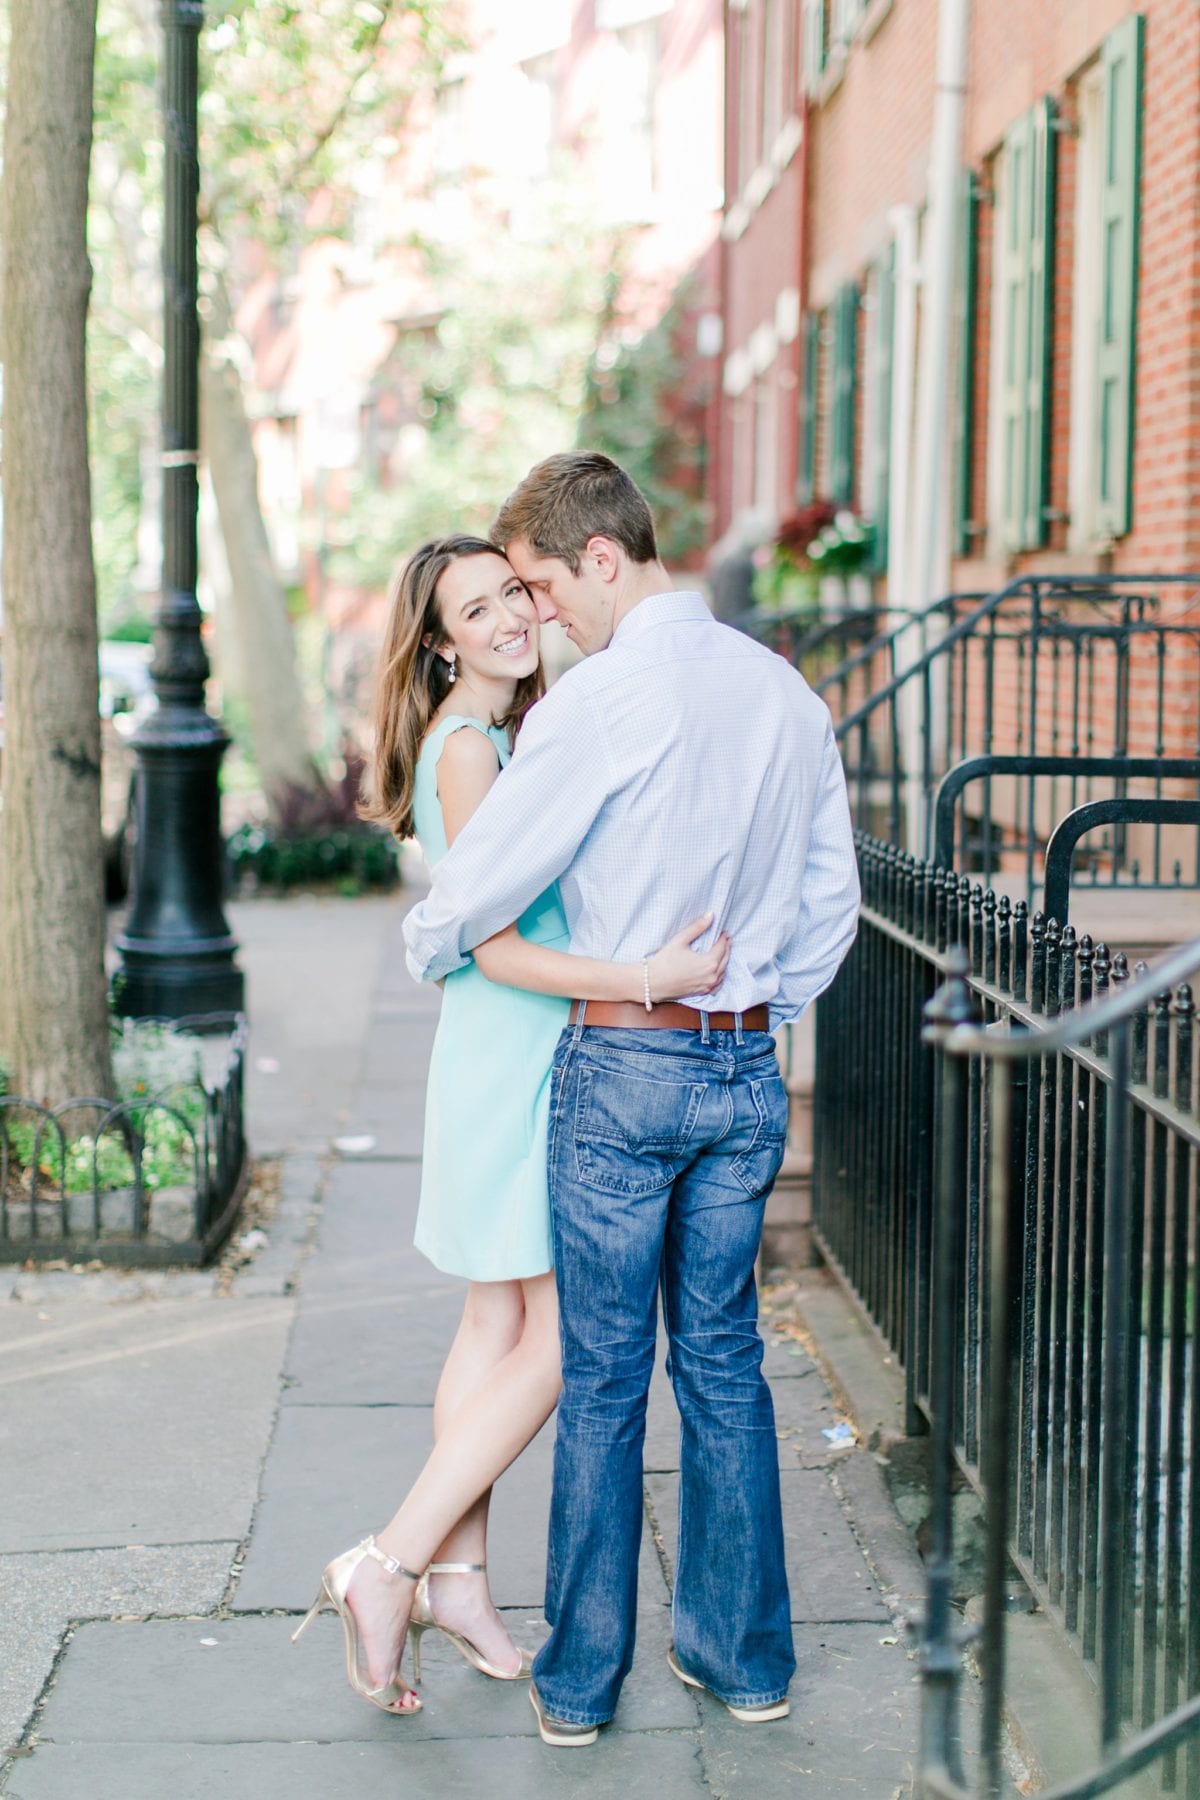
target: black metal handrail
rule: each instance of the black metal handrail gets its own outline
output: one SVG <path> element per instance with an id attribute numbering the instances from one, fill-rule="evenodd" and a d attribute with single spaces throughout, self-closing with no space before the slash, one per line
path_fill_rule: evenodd
<path id="1" fill-rule="evenodd" d="M 1200 720 L 1185 699 L 1200 686 L 1200 575 L 1024 577 L 963 610 L 947 600 L 868 644 L 817 683 L 832 709 L 857 825 L 927 856 L 933 848 L 933 796 L 939 781 L 953 766 L 975 757 L 999 754 L 1074 759 L 1108 756 L 1200 757 Z M 1055 784 L 1017 779 L 1002 805 L 983 806 L 979 827 L 984 871 L 1019 852 L 1031 892 L 1049 827 L 1067 808 Z M 1077 773 L 1070 777 L 1070 806 L 1098 796 Z M 1200 858 L 1187 874 L 1186 885 L 1200 885 Z"/>
<path id="2" fill-rule="evenodd" d="M 1156 827 L 1155 860 L 1157 865 L 1159 841 L 1157 834 L 1162 826 L 1200 827 L 1200 800 L 1169 800 L 1150 797 L 1124 797 L 1114 796 L 1083 803 L 1058 823 L 1046 847 L 1043 889 L 1043 910 L 1062 924 L 1067 923 L 1074 856 L 1080 841 L 1091 832 L 1111 825 L 1148 824 Z M 1181 886 L 1182 865 L 1176 863 L 1174 886 Z M 1141 886 L 1165 885 L 1156 880 Z M 1200 860 L 1200 842 L 1196 854 Z"/>
<path id="3" fill-rule="evenodd" d="M 832 652 L 838 659 L 837 667 L 845 659 L 844 646 L 871 635 L 875 626 L 875 614 L 871 609 L 850 610 L 828 617 L 814 614 L 813 609 L 779 610 L 759 608 L 733 621 L 737 628 L 790 660 L 815 683 L 824 663 Z"/>
<path id="4" fill-rule="evenodd" d="M 918 656 L 929 650 L 932 629 L 949 618 L 952 622 L 964 607 L 977 609 L 994 596 L 984 591 L 962 590 L 945 595 L 919 611 L 890 608 L 884 616 L 884 623 L 869 640 L 831 669 L 811 680 L 815 692 L 828 701 L 836 720 L 847 715 L 846 701 L 857 685 L 865 687 L 867 700 L 879 689 L 880 666 L 886 669 L 885 682 L 893 680 L 900 671 L 906 639 L 913 638 L 919 645 Z"/>
<path id="5" fill-rule="evenodd" d="M 1029 785 L 1047 780 L 1067 783 L 1073 810 L 1056 824 L 1046 846 L 1044 880 L 1047 897 L 1051 889 L 1052 845 L 1054 904 L 1045 898 L 1042 908 L 1065 924 L 1072 854 L 1081 836 L 1113 823 L 1125 830 L 1133 823 L 1155 826 L 1148 879 L 1138 861 L 1124 882 L 1115 868 L 1108 886 L 1151 888 L 1200 886 L 1200 837 L 1193 852 L 1194 866 L 1185 874 L 1180 858 L 1172 868 L 1170 880 L 1164 879 L 1161 825 L 1190 825 L 1200 821 L 1200 797 L 1182 801 L 1167 800 L 1161 792 L 1165 781 L 1184 781 L 1200 796 L 1200 757 L 1178 757 L 985 755 L 973 757 L 949 770 L 937 788 L 934 803 L 933 861 L 944 867 L 962 869 L 972 864 L 965 828 L 955 829 L 960 801 L 971 784 L 982 784 L 984 818 L 991 818 L 992 782 L 1006 776 L 1018 777 Z M 999 849 L 999 836 L 988 833 L 971 870 L 987 881 L 995 874 L 993 850 Z M 1081 806 L 1076 803 L 1080 785 L 1099 779 L 1114 790 Z M 1147 795 L 1128 795 L 1125 784 L 1136 779 L 1154 783 L 1154 792 Z M 1034 890 L 1027 885 L 1026 900 L 1032 905 Z M 1095 877 L 1089 885 L 1102 885 Z"/>
<path id="6" fill-rule="evenodd" d="M 1019 1410 L 1010 1327 L 1019 1308 L 1024 1268 L 1012 1171 L 1026 1102 L 1017 1094 L 1017 1072 L 1076 1048 L 1103 1043 L 1107 1053 L 1103 1198 L 1102 1315 L 1088 1328 L 1101 1344 L 1103 1421 L 1096 1495 L 1101 1539 L 1099 1637 L 1102 1763 L 1049 1791 L 1059 1800 L 1082 1800 L 1105 1793 L 1189 1740 L 1191 1752 L 1200 1744 L 1200 1695 L 1195 1695 L 1122 1746 L 1120 1728 L 1127 1713 L 1125 1644 L 1134 1582 L 1130 1476 L 1137 1464 L 1133 1340 L 1140 1335 L 1141 1249 L 1133 1208 L 1131 1036 L 1148 1009 L 1176 989 L 1188 1032 L 1177 1032 L 1175 1079 L 1191 1099 L 1190 978 L 1200 973 L 1200 940 L 1176 950 L 1126 987 L 1032 1030 L 980 1026 L 968 951 L 958 947 L 947 957 L 947 978 L 925 1008 L 925 1041 L 941 1051 L 941 1134 L 934 1239 L 935 1288 L 930 1396 L 934 1481 L 928 1606 L 922 1645 L 927 1707 L 922 1776 L 926 1794 L 957 1800 L 1002 1793 L 1002 1734 L 1014 1428 Z M 991 1370 L 984 1406 L 982 1482 L 987 1518 L 986 1568 L 980 1662 L 982 1679 L 981 1785 L 970 1784 L 964 1773 L 957 1714 L 961 1639 L 952 1622 L 955 1365 L 960 1297 L 965 1268 L 962 1179 L 969 1157 L 971 1059 L 991 1065 L 986 1226 Z M 1200 1782 L 1200 1751 L 1189 1765 L 1188 1793 Z M 1187 1200 L 1186 1179 L 1177 1203 Z"/>

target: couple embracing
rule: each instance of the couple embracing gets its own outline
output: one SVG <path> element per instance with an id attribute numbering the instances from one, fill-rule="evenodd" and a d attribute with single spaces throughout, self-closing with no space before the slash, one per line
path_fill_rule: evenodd
<path id="1" fill-rule="evenodd" d="M 597 453 L 564 453 L 535 467 L 501 509 L 490 540 L 457 536 L 422 546 L 397 576 L 380 672 L 370 810 L 403 837 L 415 833 L 433 870 L 433 889 L 405 921 L 409 966 L 416 978 L 445 980 L 430 1074 L 417 1244 L 439 1268 L 468 1279 L 466 1308 L 437 1389 L 431 1457 L 388 1526 L 326 1567 L 312 1614 L 331 1605 L 343 1619 L 350 1681 L 359 1694 L 399 1716 L 421 1709 L 400 1668 L 407 1638 L 418 1682 L 423 1633 L 439 1629 L 483 1675 L 528 1680 L 542 1740 L 560 1748 L 589 1745 L 613 1715 L 634 1649 L 645 1413 L 661 1302 L 682 1429 L 680 1511 L 670 1667 L 748 1723 L 783 1718 L 794 1665 L 772 1401 L 762 1373 L 754 1272 L 765 1202 L 784 1153 L 787 1104 L 769 1028 L 798 1015 L 830 982 L 855 932 L 858 884 L 842 770 L 827 711 L 787 662 L 713 619 L 701 595 L 671 589 L 645 499 L 623 469 Z M 513 1644 L 489 1596 L 485 1549 L 490 1489 L 558 1403 L 546 1592 L 550 1636 L 534 1658 Z M 557 618 L 584 658 L 544 693 L 538 626 Z"/>

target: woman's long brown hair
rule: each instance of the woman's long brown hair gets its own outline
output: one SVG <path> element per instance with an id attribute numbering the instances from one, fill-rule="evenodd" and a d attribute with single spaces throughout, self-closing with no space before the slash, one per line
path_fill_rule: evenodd
<path id="1" fill-rule="evenodd" d="M 437 652 L 447 639 L 437 597 L 437 585 L 445 569 L 458 559 L 482 554 L 505 555 L 494 542 L 466 534 L 434 540 L 419 547 L 400 568 L 389 589 L 389 612 L 377 675 L 374 710 L 374 747 L 369 761 L 367 788 L 359 808 L 360 816 L 386 824 L 399 839 L 413 835 L 412 809 L 417 761 L 431 720 L 451 689 L 446 661 Z M 540 666 L 518 683 L 511 710 L 500 723 L 507 728 L 511 745 L 526 711 L 544 693 L 544 676 Z"/>

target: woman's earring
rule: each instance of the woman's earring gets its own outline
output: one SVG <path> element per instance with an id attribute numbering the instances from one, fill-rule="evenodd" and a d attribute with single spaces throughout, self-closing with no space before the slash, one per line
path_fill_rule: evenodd
<path id="1" fill-rule="evenodd" d="M 453 684 L 456 679 L 456 667 L 454 659 L 446 659 L 448 672 L 448 683 Z"/>

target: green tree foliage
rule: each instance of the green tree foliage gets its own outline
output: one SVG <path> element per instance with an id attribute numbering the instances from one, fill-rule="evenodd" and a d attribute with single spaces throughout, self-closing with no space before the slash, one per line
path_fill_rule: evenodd
<path id="1" fill-rule="evenodd" d="M 231 281 L 262 266 L 263 259 L 289 265 L 308 236 L 336 231 L 346 217 L 355 162 L 400 137 L 413 92 L 433 80 L 445 56 L 461 44 L 450 0 L 247 0 L 225 5 L 210 0 L 201 41 L 202 249 L 207 265 L 227 271 Z M 96 138 L 88 235 L 96 275 L 89 335 L 94 507 L 98 595 L 102 620 L 116 624 L 137 608 L 133 582 L 148 447 L 157 448 L 161 348 L 159 254 L 162 164 L 158 90 L 161 31 L 157 0 L 100 0 L 96 67 Z"/>
<path id="2" fill-rule="evenodd" d="M 499 503 L 536 460 L 573 443 L 615 246 L 563 191 L 549 197 L 541 230 L 520 238 L 506 232 L 502 220 L 481 217 L 468 247 L 458 254 L 442 253 L 433 271 L 442 306 L 437 324 L 402 333 L 378 383 L 397 389 L 407 416 L 385 468 L 367 472 L 344 519 L 335 524 L 339 539 L 330 566 L 336 577 L 369 586 L 383 585 L 400 556 L 424 539 L 453 530 L 486 531 Z"/>
<path id="3" fill-rule="evenodd" d="M 413 94 L 435 81 L 446 56 L 464 45 L 451 0 L 259 0 L 237 0 L 232 4 L 211 4 L 202 41 L 201 158 L 205 176 L 202 206 L 209 223 L 229 246 L 239 233 L 274 255 L 293 251 L 306 229 L 325 236 L 345 223 L 355 162 L 401 137 Z M 309 204 L 320 195 L 318 216 L 309 217 Z"/>
<path id="4" fill-rule="evenodd" d="M 630 472 L 648 498 L 656 519 L 660 551 L 667 564 L 687 563 L 704 546 L 707 518 L 704 500 L 706 393 L 691 374 L 684 352 L 685 337 L 695 331 L 688 284 L 682 286 L 659 323 L 642 333 L 622 324 L 622 311 L 629 311 L 618 270 L 608 279 L 602 331 L 586 375 L 584 401 L 577 429 L 578 445 L 609 454 Z"/>

